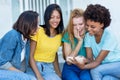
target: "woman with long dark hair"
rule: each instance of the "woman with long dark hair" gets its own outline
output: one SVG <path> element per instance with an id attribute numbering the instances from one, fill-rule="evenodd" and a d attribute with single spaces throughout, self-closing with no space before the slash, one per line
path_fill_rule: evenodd
<path id="1" fill-rule="evenodd" d="M 33 70 L 38 80 L 61 80 L 60 77 L 61 77 L 61 73 L 59 68 L 57 52 L 59 47 L 60 47 L 61 43 L 62 33 L 64 28 L 63 23 L 63 21 L 61 9 L 59 6 L 60 5 L 55 4 L 51 4 L 46 8 L 45 12 L 44 17 L 45 24 L 39 27 L 38 32 L 37 31 L 36 35 L 32 36 L 31 41 L 31 46 L 30 59 L 30 63 Z"/>

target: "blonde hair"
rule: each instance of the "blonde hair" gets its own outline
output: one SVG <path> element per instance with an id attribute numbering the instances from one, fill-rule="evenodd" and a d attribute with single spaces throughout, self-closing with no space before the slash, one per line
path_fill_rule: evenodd
<path id="1" fill-rule="evenodd" d="M 73 48 L 74 48 L 74 39 L 73 26 L 73 20 L 72 22 L 73 18 L 83 17 L 83 15 L 84 11 L 81 9 L 75 9 L 71 11 L 69 22 L 68 24 L 65 32 L 68 32 L 69 38 L 70 41 Z"/>

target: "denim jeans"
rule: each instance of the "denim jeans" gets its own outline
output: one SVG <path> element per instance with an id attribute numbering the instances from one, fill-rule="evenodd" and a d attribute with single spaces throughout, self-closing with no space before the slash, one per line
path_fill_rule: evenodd
<path id="1" fill-rule="evenodd" d="M 38 68 L 40 72 L 44 79 L 45 80 L 61 80 L 59 76 L 57 75 L 55 71 L 52 63 L 48 63 L 40 62 L 36 62 Z"/>
<path id="2" fill-rule="evenodd" d="M 91 69 L 91 70 L 90 73 L 91 71 L 92 80 L 120 80 L 120 62 L 114 62 L 112 63 L 102 64 L 97 67 L 93 69 Z"/>
<path id="3" fill-rule="evenodd" d="M 0 80 L 36 80 L 36 78 L 28 74 L 21 72 L 12 71 L 8 70 L 0 70 Z"/>
<path id="4" fill-rule="evenodd" d="M 63 67 L 62 74 L 62 80 L 91 80 L 91 76 L 90 75 L 89 70 L 83 70 L 74 65 L 69 65 L 66 63 L 65 62 Z"/>

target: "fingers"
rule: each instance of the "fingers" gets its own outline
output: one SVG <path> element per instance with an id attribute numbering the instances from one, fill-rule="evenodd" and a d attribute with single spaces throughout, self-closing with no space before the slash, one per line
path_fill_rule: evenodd
<path id="1" fill-rule="evenodd" d="M 77 64 L 82 65 L 84 64 L 88 61 L 87 60 L 84 56 L 80 56 L 74 57 L 68 56 L 70 57 L 67 57 L 66 61 L 68 64 L 72 64 L 79 65 Z"/>
<path id="2" fill-rule="evenodd" d="M 66 59 L 67 64 L 72 64 L 72 59 L 73 57 L 68 56 Z"/>

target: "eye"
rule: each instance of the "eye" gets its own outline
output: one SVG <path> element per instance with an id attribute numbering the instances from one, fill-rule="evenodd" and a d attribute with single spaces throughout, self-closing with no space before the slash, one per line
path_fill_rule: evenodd
<path id="1" fill-rule="evenodd" d="M 85 24 L 83 23 L 78 24 L 81 26 Z"/>
<path id="2" fill-rule="evenodd" d="M 86 25 L 86 27 L 89 27 L 89 25 Z"/>
<path id="3" fill-rule="evenodd" d="M 60 16 L 57 16 L 57 19 L 60 19 Z"/>
<path id="4" fill-rule="evenodd" d="M 55 17 L 53 16 L 50 17 L 51 19 Z"/>
<path id="5" fill-rule="evenodd" d="M 73 24 L 73 26 L 78 26 L 75 24 Z"/>
<path id="6" fill-rule="evenodd" d="M 91 26 L 91 28 L 95 28 L 95 26 Z"/>

